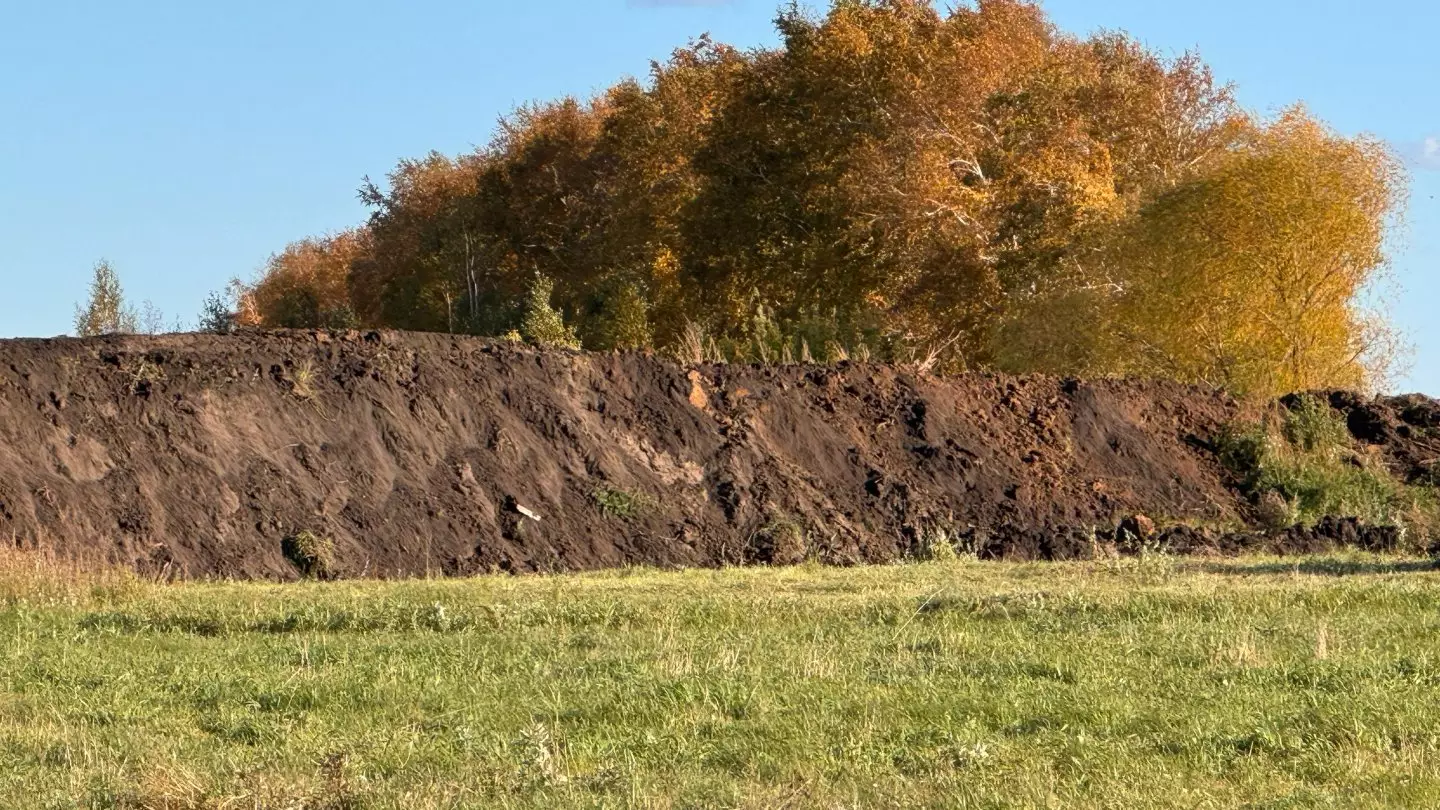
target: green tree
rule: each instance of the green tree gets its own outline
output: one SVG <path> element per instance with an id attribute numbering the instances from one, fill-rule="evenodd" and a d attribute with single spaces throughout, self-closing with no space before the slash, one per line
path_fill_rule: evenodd
<path id="1" fill-rule="evenodd" d="M 223 335 L 233 333 L 235 325 L 236 314 L 223 295 L 213 290 L 204 300 L 197 324 L 198 332 Z"/>
<path id="2" fill-rule="evenodd" d="M 520 331 L 525 338 L 541 347 L 580 349 L 580 342 L 573 327 L 567 326 L 561 312 L 552 307 L 553 281 L 545 275 L 536 275 L 527 296 Z"/>

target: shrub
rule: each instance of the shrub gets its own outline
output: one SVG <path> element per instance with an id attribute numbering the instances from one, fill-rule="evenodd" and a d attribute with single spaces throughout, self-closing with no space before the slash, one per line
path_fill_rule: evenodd
<path id="1" fill-rule="evenodd" d="M 1263 425 L 1244 426 L 1228 425 L 1222 429 L 1215 441 L 1217 456 L 1222 465 L 1239 479 L 1240 487 L 1246 494 L 1258 494 L 1261 476 L 1266 468 L 1266 462 L 1272 455 L 1272 437 L 1270 431 Z"/>
<path id="2" fill-rule="evenodd" d="M 649 319 L 649 302 L 641 289 L 636 284 L 621 284 L 612 290 L 605 300 L 605 309 L 594 335 L 596 348 L 628 350 L 645 349 L 654 343 L 654 331 Z"/>
<path id="3" fill-rule="evenodd" d="M 199 332 L 222 335 L 233 333 L 235 324 L 235 314 L 220 293 L 211 291 L 204 301 L 197 326 Z"/>
<path id="4" fill-rule="evenodd" d="M 550 302 L 553 292 L 553 280 L 543 275 L 537 275 L 530 288 L 527 298 L 520 331 L 525 338 L 542 347 L 578 349 L 581 344 L 573 328 L 565 324 L 562 313 L 552 307 Z"/>
<path id="5" fill-rule="evenodd" d="M 1334 454 L 1350 448 L 1351 436 L 1345 421 L 1322 399 L 1313 395 L 1300 396 L 1287 410 L 1284 418 L 1283 433 L 1289 443 L 1307 453 Z"/>

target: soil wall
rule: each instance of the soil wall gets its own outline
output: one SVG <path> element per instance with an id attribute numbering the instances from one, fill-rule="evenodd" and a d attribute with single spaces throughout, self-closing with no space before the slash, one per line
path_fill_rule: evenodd
<path id="1" fill-rule="evenodd" d="M 1205 444 L 1240 408 L 1223 394 L 1167 383 L 972 375 L 936 380 L 887 366 L 685 368 L 649 355 L 548 352 L 472 338 L 399 332 L 296 332 L 0 341 L 0 536 L 17 545 L 192 577 L 293 578 L 298 572 L 283 550 L 285 539 L 305 530 L 334 541 L 334 574 L 343 576 L 570 570 L 639 564 L 691 566 L 796 562 L 810 557 L 837 564 L 892 561 L 939 537 L 960 541 L 990 557 L 1085 557 L 1085 538 L 1139 512 L 1160 523 L 1240 523 L 1245 511 Z"/>

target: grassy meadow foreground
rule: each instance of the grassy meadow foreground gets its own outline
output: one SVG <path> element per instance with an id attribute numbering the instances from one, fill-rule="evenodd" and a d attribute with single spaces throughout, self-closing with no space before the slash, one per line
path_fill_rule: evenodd
<path id="1" fill-rule="evenodd" d="M 0 806 L 10 808 L 875 807 L 1440 807 L 1440 581 L 1429 562 L 1346 556 L 1309 560 L 1180 561 L 1163 558 L 1080 564 L 1019 565 L 953 562 L 869 568 L 610 573 L 455 581 L 152 585 L 119 578 L 46 581 L 15 568 L 0 583 Z"/>

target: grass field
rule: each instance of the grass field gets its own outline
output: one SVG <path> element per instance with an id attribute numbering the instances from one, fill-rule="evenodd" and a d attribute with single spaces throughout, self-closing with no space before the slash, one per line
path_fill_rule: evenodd
<path id="1" fill-rule="evenodd" d="M 1440 579 L 1427 562 L 1349 556 L 1305 561 L 1179 562 L 1162 558 L 1091 564 L 1008 565 L 961 562 L 870 568 L 657 572 L 390 583 L 148 585 L 116 577 L 52 581 L 11 569 L 0 596 L 0 806 L 11 808 L 787 807 L 1437 807 L 1440 801 Z"/>

